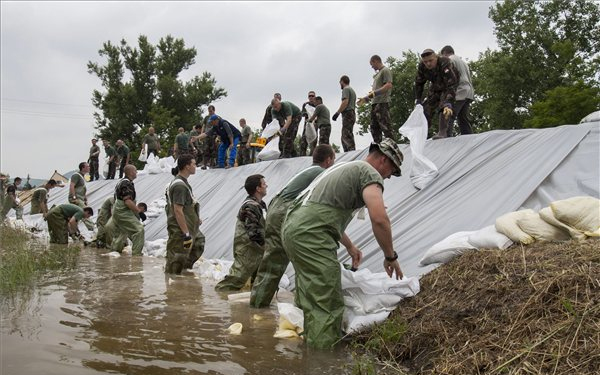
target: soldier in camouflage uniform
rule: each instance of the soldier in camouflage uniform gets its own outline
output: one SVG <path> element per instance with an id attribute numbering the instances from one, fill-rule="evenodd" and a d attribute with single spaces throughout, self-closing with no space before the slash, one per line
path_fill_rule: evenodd
<path id="1" fill-rule="evenodd" d="M 98 212 L 98 216 L 96 220 L 96 224 L 97 228 L 96 244 L 98 248 L 102 248 L 112 243 L 112 236 L 107 236 L 107 231 L 106 226 L 112 216 L 112 208 L 114 204 L 115 199 L 114 194 L 105 200 L 102 204 Z M 108 241 L 107 237 L 110 237 L 110 241 Z"/>
<path id="2" fill-rule="evenodd" d="M 250 305 L 257 308 L 269 306 L 273 297 L 278 289 L 279 282 L 289 264 L 289 260 L 284 250 L 281 235 L 281 230 L 287 210 L 295 198 L 319 175 L 326 169 L 332 166 L 335 160 L 335 152 L 330 145 L 325 144 L 317 146 L 312 155 L 313 159 L 313 165 L 294 176 L 288 183 L 270 202 L 265 224 L 265 252 L 260 264 L 255 281 L 252 287 Z"/>
<path id="3" fill-rule="evenodd" d="M 272 106 L 273 105 L 269 104 L 266 109 L 265 112 L 263 119 L 261 123 L 261 128 L 264 130 L 267 125 L 273 121 L 272 112 Z M 279 93 L 275 93 L 273 97 L 275 99 L 277 99 L 281 101 L 281 94 Z"/>
<path id="4" fill-rule="evenodd" d="M 217 138 L 216 134 L 208 137 L 201 141 L 202 147 L 203 160 L 202 164 L 201 169 L 205 169 L 208 167 L 212 168 L 216 165 L 217 153 L 216 142 Z M 212 125 L 210 121 L 210 117 L 215 114 L 215 107 L 212 105 L 208 105 L 208 115 L 204 118 L 203 122 L 203 126 L 202 133 L 208 133 L 212 129 Z"/>
<path id="5" fill-rule="evenodd" d="M 42 213 L 45 218 L 48 212 L 48 208 L 47 203 L 48 193 L 52 188 L 56 187 L 57 183 L 54 179 L 50 179 L 44 186 L 36 188 L 33 192 L 31 202 L 30 214 L 37 214 Z"/>
<path id="6" fill-rule="evenodd" d="M 253 136 L 252 129 L 246 124 L 246 120 L 243 118 L 239 120 L 240 127 L 241 139 L 239 145 L 239 150 L 237 158 L 237 162 L 238 166 L 252 163 L 250 152 L 251 152 L 251 148 L 252 136 Z"/>
<path id="7" fill-rule="evenodd" d="M 92 145 L 89 152 L 89 157 L 88 162 L 90 165 L 90 181 L 99 180 L 99 159 L 100 149 L 97 145 L 97 139 L 91 139 Z"/>
<path id="8" fill-rule="evenodd" d="M 68 201 L 69 203 L 77 205 L 82 208 L 87 206 L 87 200 L 85 174 L 90 172 L 90 165 L 85 162 L 81 162 L 78 167 L 79 167 L 79 171 L 73 174 L 70 179 L 70 183 Z"/>
<path id="9" fill-rule="evenodd" d="M 374 80 L 372 88 L 368 95 L 358 100 L 358 106 L 371 101 L 371 126 L 370 128 L 374 142 L 379 144 L 382 140 L 382 133 L 386 138 L 394 139 L 394 133 L 392 127 L 389 108 L 391 100 L 392 78 L 391 70 L 382 63 L 381 57 L 377 55 L 373 55 L 370 60 L 371 67 L 377 72 L 374 76 Z"/>
<path id="10" fill-rule="evenodd" d="M 48 225 L 50 239 L 49 243 L 63 244 L 67 244 L 69 234 L 75 238 L 82 238 L 77 227 L 79 220 L 89 219 L 93 214 L 93 209 L 90 207 L 86 207 L 82 208 L 73 204 L 61 204 L 50 209 L 46 218 Z"/>
<path id="11" fill-rule="evenodd" d="M 317 105 L 316 98 L 316 93 L 313 91 L 308 91 L 308 101 L 303 104 L 301 109 L 302 115 L 305 120 L 305 125 L 303 128 L 299 149 L 298 156 L 305 156 L 309 145 L 305 135 L 306 129 L 306 125 L 310 122 L 309 119 L 314 113 L 315 109 Z M 313 141 L 311 144 L 311 151 L 314 150 L 316 142 Z M 310 107 L 310 113 L 308 112 L 307 107 Z"/>
<path id="12" fill-rule="evenodd" d="M 338 116 L 342 113 L 342 128 L 341 141 L 344 152 L 355 150 L 355 144 L 353 130 L 354 125 L 356 121 L 356 115 L 355 111 L 356 101 L 356 94 L 352 87 L 350 87 L 350 80 L 348 76 L 345 75 L 340 78 L 340 84 L 342 91 L 342 95 L 340 107 L 332 117 L 332 121 L 337 121 Z"/>
<path id="13" fill-rule="evenodd" d="M 280 158 L 288 158 L 295 157 L 296 153 L 294 143 L 298 130 L 299 124 L 302 118 L 301 111 L 297 106 L 290 102 L 286 101 L 281 101 L 278 99 L 274 98 L 271 103 L 272 107 L 272 118 L 278 120 L 281 126 L 280 131 L 282 134 L 280 138 L 279 146 L 281 153 Z"/>
<path id="14" fill-rule="evenodd" d="M 191 269 L 196 261 L 200 258 L 204 250 L 205 238 L 199 227 L 202 223 L 199 213 L 200 206 L 193 196 L 192 189 L 188 182 L 189 176 L 196 173 L 196 166 L 195 159 L 190 155 L 185 155 L 178 159 L 176 168 L 171 172 L 176 176 L 168 187 L 166 193 L 167 204 L 165 208 L 167 216 L 167 228 L 168 234 L 165 273 L 180 274 L 184 268 Z"/>
<path id="15" fill-rule="evenodd" d="M 249 278 L 253 282 L 264 253 L 265 237 L 265 224 L 264 211 L 266 211 L 266 205 L 263 200 L 267 193 L 267 185 L 263 176 L 258 174 L 249 176 L 246 180 L 244 186 L 248 194 L 239 211 L 237 217 L 233 249 L 234 261 L 227 276 L 215 286 L 215 290 L 220 291 L 237 291 L 244 287 Z"/>
<path id="16" fill-rule="evenodd" d="M 108 172 L 106 178 L 107 179 L 115 179 L 117 160 L 117 154 L 115 149 L 112 145 L 111 146 L 109 141 L 105 140 L 103 140 L 103 147 L 104 145 L 106 155 L 108 159 Z"/>
<path id="17" fill-rule="evenodd" d="M 432 49 L 425 49 L 421 55 L 421 62 L 419 63 L 415 82 L 415 103 L 420 105 L 423 94 L 424 86 L 427 81 L 431 82 L 426 100 L 423 104 L 424 113 L 430 127 L 432 117 L 435 113 L 439 113 L 438 133 L 431 138 L 433 139 L 446 138 L 448 134 L 448 120 L 453 114 L 453 106 L 459 81 L 459 74 L 452 62 L 449 58 L 437 55 Z"/>
<path id="18" fill-rule="evenodd" d="M 129 164 L 130 162 L 130 150 L 128 146 L 121 140 L 118 140 L 116 144 L 117 148 L 116 147 L 117 154 L 119 158 L 119 162 L 120 166 L 119 171 L 119 178 L 123 178 L 124 170 L 125 166 Z"/>
<path id="19" fill-rule="evenodd" d="M 315 101 L 317 105 L 314 112 L 313 116 L 308 120 L 315 123 L 315 128 L 318 133 L 318 138 L 314 140 L 311 144 L 311 155 L 314 150 L 317 144 L 317 139 L 319 145 L 324 144 L 329 144 L 329 140 L 331 132 L 330 113 L 329 109 L 323 104 L 322 97 L 318 96 Z"/>
<path id="20" fill-rule="evenodd" d="M 201 151 L 202 146 L 201 142 L 196 138 L 194 137 L 196 137 L 202 133 L 201 128 L 202 130 L 202 125 L 197 123 L 191 131 L 190 130 L 191 145 L 193 148 L 193 154 L 196 161 L 196 165 L 200 165 L 203 158 L 202 149 Z"/>
<path id="21" fill-rule="evenodd" d="M 141 255 L 144 244 L 144 227 L 140 222 L 139 209 L 135 203 L 136 193 L 133 181 L 137 176 L 137 171 L 134 165 L 129 164 L 124 167 L 125 177 L 118 182 L 115 188 L 115 201 L 112 210 L 112 215 L 111 219 L 114 223 L 115 228 L 117 228 L 118 235 L 114 237 L 111 246 L 111 250 L 121 252 L 128 237 L 132 242 L 132 255 Z"/>

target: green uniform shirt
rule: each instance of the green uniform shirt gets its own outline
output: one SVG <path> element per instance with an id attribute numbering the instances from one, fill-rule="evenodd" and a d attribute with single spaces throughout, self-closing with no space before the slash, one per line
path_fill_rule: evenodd
<path id="1" fill-rule="evenodd" d="M 184 183 L 172 183 L 169 194 L 170 196 L 170 204 L 177 204 L 183 206 L 188 206 L 193 204 L 193 198 L 191 194 L 192 189 L 187 180 L 181 176 L 177 175 L 174 180 L 179 180 Z"/>
<path id="2" fill-rule="evenodd" d="M 105 147 L 105 152 L 107 157 L 109 157 L 109 158 L 116 155 L 117 154 L 115 149 L 112 145 L 108 145 L 110 146 Z"/>
<path id="3" fill-rule="evenodd" d="M 342 89 L 342 100 L 347 99 L 348 99 L 348 103 L 346 107 L 343 112 L 356 109 L 355 108 L 357 99 L 356 98 L 356 94 L 354 90 L 349 86 L 346 86 L 346 87 Z"/>
<path id="4" fill-rule="evenodd" d="M 316 177 L 322 173 L 325 169 L 318 165 L 314 165 L 302 171 L 292 178 L 290 181 L 278 195 L 285 200 L 295 199 Z"/>
<path id="5" fill-rule="evenodd" d="M 194 137 L 197 136 L 201 134 L 201 132 L 200 132 L 194 128 L 190 132 L 190 137 Z M 201 147 L 200 146 L 200 142 L 197 138 L 196 140 L 192 142 L 192 145 L 197 148 Z"/>
<path id="6" fill-rule="evenodd" d="M 281 106 L 279 111 L 277 111 L 273 108 L 271 109 L 272 117 L 279 120 L 281 122 L 286 120 L 288 116 L 294 117 L 301 114 L 301 110 L 297 106 L 290 102 L 286 101 L 282 101 Z"/>
<path id="7" fill-rule="evenodd" d="M 85 178 L 78 172 L 71 176 L 70 182 L 74 184 L 75 195 L 76 195 L 78 199 L 85 200 L 86 194 Z"/>
<path id="8" fill-rule="evenodd" d="M 125 158 L 129 155 L 130 151 L 130 150 L 127 145 L 123 144 L 123 145 L 117 148 L 117 153 L 121 158 Z"/>
<path id="9" fill-rule="evenodd" d="M 97 160 L 99 156 L 99 153 L 100 149 L 98 145 L 94 145 L 90 147 L 89 157 L 90 159 Z M 93 154 L 97 153 L 98 151 L 98 154 L 94 155 Z"/>
<path id="10" fill-rule="evenodd" d="M 98 224 L 102 225 L 106 225 L 106 224 L 112 215 L 112 208 L 114 204 L 115 199 L 113 195 L 104 201 L 100 208 L 98 212 L 98 216 L 96 222 L 98 226 Z"/>
<path id="11" fill-rule="evenodd" d="M 66 220 L 70 220 L 73 216 L 77 222 L 82 219 L 83 219 L 84 212 L 82 208 L 76 205 L 72 204 L 62 204 L 58 207 L 61 207 L 63 214 L 63 216 Z"/>
<path id="12" fill-rule="evenodd" d="M 35 189 L 32 195 L 31 204 L 31 210 L 30 210 L 32 214 L 39 213 L 41 213 L 41 205 L 47 203 L 47 196 L 48 192 L 46 188 L 44 187 L 40 187 Z"/>
<path id="13" fill-rule="evenodd" d="M 241 128 L 241 139 L 240 143 L 246 143 L 248 140 L 252 135 L 252 129 L 248 126 L 246 125 L 245 127 Z"/>
<path id="14" fill-rule="evenodd" d="M 315 111 L 313 116 L 316 116 L 315 120 L 315 124 L 318 126 L 326 124 L 330 124 L 330 112 L 328 108 L 323 104 L 320 104 L 316 106 Z"/>
<path id="15" fill-rule="evenodd" d="M 148 145 L 148 150 L 156 150 L 158 149 L 158 145 L 159 143 L 158 138 L 156 134 L 151 135 L 149 134 L 148 134 L 144 136 L 143 143 Z"/>
<path id="16" fill-rule="evenodd" d="M 381 70 L 374 75 L 374 82 L 372 88 L 374 91 L 382 87 L 387 83 L 392 81 L 392 74 L 389 68 L 384 66 Z M 383 103 L 389 103 L 391 100 L 391 90 L 388 90 L 384 95 L 375 96 L 372 100 L 372 104 Z"/>
<path id="17" fill-rule="evenodd" d="M 177 135 L 175 140 L 177 147 L 178 151 L 186 151 L 190 149 L 190 147 L 189 143 L 190 137 L 187 133 L 184 132 Z"/>

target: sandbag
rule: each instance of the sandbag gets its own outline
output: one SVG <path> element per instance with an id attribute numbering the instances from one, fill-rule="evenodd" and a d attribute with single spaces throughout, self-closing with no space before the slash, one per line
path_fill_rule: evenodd
<path id="1" fill-rule="evenodd" d="M 107 178 L 109 169 L 109 158 L 105 158 L 104 163 L 102 170 L 102 174 L 105 179 Z"/>
<path id="2" fill-rule="evenodd" d="M 505 235 L 497 231 L 494 225 L 490 225 L 472 233 L 468 238 L 468 242 L 473 246 L 479 249 L 499 249 L 503 250 L 507 248 L 513 244 L 513 241 Z"/>
<path id="3" fill-rule="evenodd" d="M 139 158 L 138 156 L 138 161 L 142 162 L 146 162 L 147 158 L 147 144 L 145 144 L 143 149 L 142 149 Z"/>
<path id="4" fill-rule="evenodd" d="M 471 234 L 475 233 L 475 231 L 464 231 L 452 234 L 441 241 L 435 244 L 428 250 L 420 261 L 420 266 L 425 266 L 434 263 L 447 263 L 453 258 L 461 254 L 470 249 L 476 249 L 476 247 L 470 244 L 468 240 Z"/>
<path id="5" fill-rule="evenodd" d="M 543 220 L 538 213 L 533 213 L 517 220 L 517 225 L 526 233 L 533 237 L 536 241 L 549 242 L 561 242 L 570 240 L 570 236 L 568 232 L 563 229 L 550 224 Z"/>
<path id="6" fill-rule="evenodd" d="M 571 239 L 578 241 L 584 241 L 587 237 L 583 232 L 576 229 L 560 221 L 555 218 L 551 208 L 547 207 L 540 210 L 539 214 L 542 219 L 549 224 L 563 229 L 569 233 Z"/>
<path id="7" fill-rule="evenodd" d="M 267 144 L 257 155 L 257 159 L 262 160 L 260 161 L 273 160 L 278 159 L 281 153 L 279 149 L 279 136 L 276 136 L 270 140 Z"/>
<path id="8" fill-rule="evenodd" d="M 517 221 L 518 220 L 527 216 L 531 214 L 536 212 L 530 209 L 525 209 L 527 210 L 522 210 L 508 213 L 501 216 L 496 219 L 495 226 L 496 230 L 510 238 L 512 241 L 525 244 L 532 244 L 535 240 L 533 237 L 525 232 L 518 226 Z"/>
<path id="9" fill-rule="evenodd" d="M 276 134 L 280 129 L 280 125 L 278 121 L 279 120 L 274 120 L 266 126 L 263 130 L 261 136 L 261 138 L 266 138 L 266 139 L 270 138 Z"/>
<path id="10" fill-rule="evenodd" d="M 305 121 L 305 136 L 308 143 L 309 144 L 316 140 L 317 136 L 314 123 L 311 123 L 307 121 Z"/>
<path id="11" fill-rule="evenodd" d="M 279 326 L 277 331 L 274 336 L 277 338 L 287 338 L 298 337 L 299 333 L 303 332 L 304 315 L 301 309 L 289 303 L 277 303 L 279 314 Z"/>
<path id="12" fill-rule="evenodd" d="M 581 231 L 588 236 L 600 237 L 600 200 L 596 198 L 587 196 L 580 196 L 554 202 L 553 201 L 550 205 L 555 218 L 564 223 Z"/>

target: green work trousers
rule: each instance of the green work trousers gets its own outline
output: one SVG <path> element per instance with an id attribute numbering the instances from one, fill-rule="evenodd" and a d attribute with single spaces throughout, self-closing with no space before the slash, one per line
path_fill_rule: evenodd
<path id="1" fill-rule="evenodd" d="M 49 231 L 50 239 L 50 243 L 63 244 L 68 244 L 68 221 L 65 219 L 62 208 L 60 206 L 56 206 L 50 209 L 46 218 Z"/>
<path id="2" fill-rule="evenodd" d="M 194 205 L 184 206 L 183 211 L 188 229 L 193 240 L 192 247 L 190 250 L 185 250 L 183 246 L 183 236 L 180 228 L 175 219 L 174 215 L 169 208 L 167 212 L 168 219 L 167 224 L 168 237 L 166 250 L 167 252 L 165 269 L 165 273 L 180 274 L 183 269 L 192 269 L 195 262 L 200 258 L 203 253 L 205 244 L 205 237 L 199 229 L 200 220 L 199 217 L 199 206 L 196 202 Z"/>
<path id="3" fill-rule="evenodd" d="M 139 219 L 132 210 L 129 209 L 122 200 L 116 199 L 113 208 L 111 220 L 113 221 L 115 228 L 118 228 L 118 234 L 113 237 L 113 243 L 110 245 L 112 250 L 120 252 L 123 250 L 127 238 L 131 239 L 132 243 L 132 255 L 141 255 L 144 244 L 144 228 Z"/>

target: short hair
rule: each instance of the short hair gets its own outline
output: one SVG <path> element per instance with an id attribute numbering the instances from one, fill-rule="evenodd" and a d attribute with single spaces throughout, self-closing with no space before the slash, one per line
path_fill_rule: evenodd
<path id="1" fill-rule="evenodd" d="M 275 97 L 281 100 L 281 94 L 277 92 L 278 93 L 274 93 L 274 99 Z"/>
<path id="2" fill-rule="evenodd" d="M 320 101 L 322 104 L 323 100 L 321 96 L 317 96 L 316 98 L 315 96 L 315 100 Z"/>
<path id="3" fill-rule="evenodd" d="M 57 185 L 57 181 L 53 179 L 51 179 L 47 181 L 47 184 L 52 186 L 56 186 Z"/>
<path id="4" fill-rule="evenodd" d="M 381 63 L 382 61 L 381 57 L 378 55 L 373 55 L 370 59 L 370 61 L 374 61 L 379 62 Z"/>
<path id="5" fill-rule="evenodd" d="M 247 124 L 246 123 L 246 119 L 244 118 L 242 118 L 238 121 L 241 123 Z"/>
<path id="6" fill-rule="evenodd" d="M 84 165 L 88 163 L 84 162 L 80 162 L 78 166 L 78 167 L 80 171 L 86 166 Z"/>
<path id="7" fill-rule="evenodd" d="M 346 84 L 349 84 L 350 82 L 350 80 L 348 76 L 347 75 L 343 75 L 340 79 L 340 81 Z"/>
<path id="8" fill-rule="evenodd" d="M 209 105 L 208 108 L 209 109 L 213 110 L 214 112 L 215 110 L 215 106 L 213 105 Z"/>
<path id="9" fill-rule="evenodd" d="M 427 57 L 431 55 L 435 55 L 435 51 L 431 49 L 427 48 L 429 49 L 425 49 L 420 55 L 422 58 Z"/>
<path id="10" fill-rule="evenodd" d="M 88 206 L 89 207 L 85 207 L 84 206 L 83 211 L 88 213 L 91 216 L 95 215 L 94 214 L 93 208 Z"/>
<path id="11" fill-rule="evenodd" d="M 19 182 L 20 182 L 23 180 L 19 177 L 15 177 L 14 182 L 13 180 L 14 183 Z"/>
<path id="12" fill-rule="evenodd" d="M 193 127 L 196 129 L 200 129 L 202 126 L 202 124 L 197 124 Z"/>
<path id="13" fill-rule="evenodd" d="M 253 195 L 256 191 L 257 188 L 260 187 L 261 183 L 264 178 L 264 176 L 259 174 L 255 174 L 247 177 L 245 181 L 244 187 L 247 192 L 249 195 Z"/>
<path id="14" fill-rule="evenodd" d="M 331 157 L 335 157 L 335 152 L 331 145 L 326 144 L 322 144 L 317 146 L 313 152 L 313 156 L 312 154 L 314 164 L 319 164 L 323 163 L 326 159 Z"/>
<path id="15" fill-rule="evenodd" d="M 280 99 L 276 98 L 273 98 L 271 101 L 271 105 L 274 105 L 278 102 L 280 102 Z"/>
<path id="16" fill-rule="evenodd" d="M 196 160 L 192 154 L 184 154 L 180 156 L 179 156 L 177 160 L 177 166 L 171 169 L 171 171 L 172 175 L 176 176 L 179 172 L 181 170 L 191 163 Z"/>
<path id="17" fill-rule="evenodd" d="M 453 47 L 449 45 L 447 45 L 442 48 L 441 53 L 442 55 L 447 54 L 453 55 L 455 53 Z"/>
<path id="18" fill-rule="evenodd" d="M 138 203 L 137 206 L 139 206 L 143 208 L 143 209 L 145 213 L 148 209 L 148 207 L 146 203 L 142 202 Z"/>

